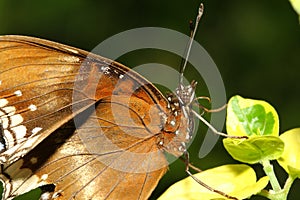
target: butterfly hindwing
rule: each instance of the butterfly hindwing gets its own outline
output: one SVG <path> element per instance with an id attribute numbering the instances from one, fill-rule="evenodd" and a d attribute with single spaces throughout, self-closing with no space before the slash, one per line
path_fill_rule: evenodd
<path id="1" fill-rule="evenodd" d="M 122 124 L 113 122 L 108 110 L 112 106 L 111 100 L 108 99 L 96 105 L 96 110 L 88 109 L 79 115 L 90 116 L 84 120 L 80 126 L 75 128 L 75 124 L 71 122 L 53 133 L 36 147 L 34 150 L 21 159 L 5 168 L 4 173 L 10 176 L 10 183 L 6 184 L 7 190 L 12 189 L 6 194 L 6 198 L 11 198 L 38 187 L 48 186 L 52 184 L 56 187 L 52 194 L 45 192 L 44 197 L 47 196 L 51 199 L 143 199 L 147 199 L 157 184 L 160 179 L 166 171 L 168 163 L 165 159 L 163 152 L 156 143 L 159 136 L 147 131 L 143 126 L 143 120 L 137 120 L 133 122 L 129 120 L 124 120 Z M 135 116 L 140 106 L 131 108 L 131 114 Z M 159 124 L 152 124 L 149 128 L 155 129 L 159 127 Z M 128 134 L 127 131 L 131 127 L 136 130 Z M 120 105 L 121 99 L 117 106 L 126 107 L 126 104 Z"/>

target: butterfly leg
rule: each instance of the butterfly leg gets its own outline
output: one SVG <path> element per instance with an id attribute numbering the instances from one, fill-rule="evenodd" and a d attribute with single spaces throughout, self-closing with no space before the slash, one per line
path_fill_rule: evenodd
<path id="1" fill-rule="evenodd" d="M 231 199 L 238 200 L 238 198 L 231 196 L 221 191 L 215 189 L 211 187 L 205 183 L 200 180 L 192 174 L 189 170 L 190 165 L 189 162 L 189 155 L 187 151 L 183 154 L 184 158 L 183 157 L 186 167 L 186 169 L 185 170 L 189 176 L 195 180 L 196 182 L 210 191 L 217 193 L 227 198 Z"/>

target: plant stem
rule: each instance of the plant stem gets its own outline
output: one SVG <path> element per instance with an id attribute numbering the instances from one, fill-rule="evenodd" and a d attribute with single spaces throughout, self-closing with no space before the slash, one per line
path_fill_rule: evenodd
<path id="1" fill-rule="evenodd" d="M 288 179 L 286 181 L 284 186 L 284 190 L 286 194 L 286 197 L 288 193 L 295 179 L 295 178 L 290 175 L 289 175 Z"/>
<path id="2" fill-rule="evenodd" d="M 257 194 L 264 197 L 265 197 L 269 199 L 274 199 L 274 194 L 270 194 L 269 191 L 265 190 L 263 190 Z"/>
<path id="3" fill-rule="evenodd" d="M 279 193 L 281 190 L 280 184 L 279 183 L 274 172 L 273 167 L 270 162 L 269 160 L 266 160 L 262 162 L 263 168 L 263 169 L 268 177 L 269 177 L 271 186 L 272 186 L 273 190 L 275 193 Z"/>
<path id="4" fill-rule="evenodd" d="M 284 187 L 282 190 L 281 188 L 276 177 L 274 172 L 273 167 L 268 160 L 262 162 L 263 168 L 265 172 L 268 176 L 270 180 L 271 185 L 273 189 L 272 191 L 263 190 L 258 194 L 260 195 L 268 198 L 272 200 L 286 200 L 290 189 L 295 179 L 296 178 L 290 175 L 289 176 L 285 183 Z"/>

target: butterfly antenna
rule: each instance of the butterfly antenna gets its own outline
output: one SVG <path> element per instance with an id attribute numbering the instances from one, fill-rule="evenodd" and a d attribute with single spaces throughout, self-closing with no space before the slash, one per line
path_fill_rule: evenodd
<path id="1" fill-rule="evenodd" d="M 191 34 L 190 39 L 188 43 L 186 53 L 185 55 L 184 62 L 181 66 L 180 73 L 179 83 L 182 84 L 183 84 L 183 76 L 185 69 L 187 65 L 188 60 L 190 53 L 193 41 L 195 37 L 195 36 L 198 26 L 199 23 L 203 14 L 204 8 L 204 7 L 203 3 L 201 3 L 198 10 L 198 14 L 196 20 L 194 28 L 191 30 Z"/>
<path id="2" fill-rule="evenodd" d="M 192 29 L 191 30 L 190 40 L 189 41 L 186 50 L 187 48 L 185 55 L 186 53 L 183 64 L 181 65 L 179 82 L 179 86 L 183 86 L 183 81 L 184 73 L 190 54 L 191 49 L 195 36 L 198 26 L 204 11 L 204 7 L 203 3 L 201 3 L 198 10 L 198 14 L 196 19 L 194 28 Z M 223 136 L 229 138 L 239 138 L 237 139 L 245 138 L 249 138 L 246 136 L 231 136 L 224 133 L 218 131 L 210 124 L 206 121 L 203 117 L 193 110 L 192 109 L 193 114 L 200 120 L 205 124 L 209 127 L 208 128 L 212 130 L 215 134 Z M 183 87 L 179 87 L 179 89 L 181 88 Z"/>

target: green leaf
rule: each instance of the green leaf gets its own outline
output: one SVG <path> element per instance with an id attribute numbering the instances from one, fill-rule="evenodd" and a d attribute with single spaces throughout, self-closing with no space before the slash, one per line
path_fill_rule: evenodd
<path id="1" fill-rule="evenodd" d="M 30 191 L 18 196 L 13 198 L 13 200 L 39 200 L 41 196 L 42 192 L 43 191 L 39 188 L 35 188 L 37 189 L 34 189 Z M 0 199 L 2 199 L 3 191 L 3 184 L 4 183 L 0 182 Z"/>
<path id="2" fill-rule="evenodd" d="M 42 192 L 40 188 L 35 188 L 37 189 L 34 189 L 28 192 L 14 198 L 13 200 L 30 200 L 28 199 L 33 200 L 39 200 Z"/>
<path id="3" fill-rule="evenodd" d="M 203 181 L 210 186 L 216 189 L 238 198 L 239 199 L 244 199 L 249 197 L 258 193 L 265 188 L 268 183 L 268 177 L 264 177 L 257 181 L 255 171 L 250 167 L 246 165 L 242 164 L 237 164 L 235 165 L 227 165 L 221 166 L 204 171 L 195 175 L 199 180 Z M 212 192 L 201 186 L 190 177 L 188 177 L 172 185 L 158 200 L 194 200 L 203 199 L 207 200 L 212 199 L 226 199 L 226 198 L 216 193 Z"/>
<path id="4" fill-rule="evenodd" d="M 223 139 L 223 143 L 225 148 L 232 157 L 236 160 L 247 163 L 252 164 L 259 163 L 265 160 L 273 160 L 278 158 L 282 155 L 284 148 L 284 143 L 279 137 L 271 136 L 253 136 L 248 139 L 243 140 L 239 139 L 235 139 L 229 138 Z"/>
<path id="5" fill-rule="evenodd" d="M 279 136 L 279 120 L 278 115 L 275 109 L 268 103 L 264 101 L 258 100 L 246 99 L 241 97 L 237 95 L 232 97 L 229 101 L 227 109 L 227 114 L 226 127 L 228 135 L 242 136 L 263 135 L 268 135 Z"/>
<path id="6" fill-rule="evenodd" d="M 280 134 L 280 138 L 285 142 L 285 147 L 284 151 L 282 155 L 278 160 L 279 164 L 283 167 L 288 174 L 295 178 L 300 178 L 300 128 L 297 128 L 287 131 L 281 135 Z"/>

